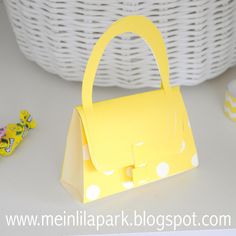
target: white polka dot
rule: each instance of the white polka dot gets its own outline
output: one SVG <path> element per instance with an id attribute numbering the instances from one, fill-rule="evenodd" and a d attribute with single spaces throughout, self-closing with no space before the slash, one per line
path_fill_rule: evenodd
<path id="1" fill-rule="evenodd" d="M 98 198 L 100 194 L 100 188 L 96 185 L 92 185 L 88 187 L 86 191 L 86 197 L 90 200 L 94 200 Z"/>
<path id="2" fill-rule="evenodd" d="M 183 139 L 181 146 L 180 152 L 181 154 L 184 150 L 186 146 L 186 144 L 184 140 Z"/>
<path id="3" fill-rule="evenodd" d="M 126 175 L 129 177 L 133 176 L 132 175 L 132 167 L 128 167 L 127 169 L 126 167 Z"/>
<path id="4" fill-rule="evenodd" d="M 82 151 L 83 149 L 83 159 L 86 160 L 90 160 L 90 156 L 88 150 L 88 145 L 84 145 Z"/>
<path id="5" fill-rule="evenodd" d="M 104 171 L 103 174 L 106 175 L 112 175 L 114 172 L 114 170 L 110 170 L 108 171 Z"/>
<path id="6" fill-rule="evenodd" d="M 162 178 L 163 178 L 167 176 L 169 172 L 169 167 L 168 163 L 164 162 L 161 162 L 156 168 L 157 175 Z"/>
<path id="7" fill-rule="evenodd" d="M 132 181 L 125 181 L 127 182 L 123 182 L 123 184 L 124 188 L 129 189 L 134 187 L 134 185 Z"/>
<path id="8" fill-rule="evenodd" d="M 192 164 L 195 168 L 196 167 L 199 165 L 198 157 L 196 153 L 192 158 Z"/>

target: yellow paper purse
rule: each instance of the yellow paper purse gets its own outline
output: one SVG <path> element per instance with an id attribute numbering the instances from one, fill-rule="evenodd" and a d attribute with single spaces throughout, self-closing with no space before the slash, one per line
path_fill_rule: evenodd
<path id="1" fill-rule="evenodd" d="M 112 24 L 96 43 L 86 66 L 82 88 L 82 105 L 75 108 L 73 114 L 68 134 L 61 180 L 64 187 L 83 202 L 88 202 L 129 189 L 182 172 L 197 166 L 198 162 L 196 150 L 188 117 L 179 87 L 170 87 L 169 83 L 168 60 L 165 45 L 160 32 L 150 20 L 143 16 L 129 16 L 121 19 Z M 115 37 L 126 32 L 131 32 L 143 38 L 152 50 L 158 65 L 162 84 L 161 89 L 100 102 L 92 103 L 92 95 L 93 85 L 99 62 L 108 43 Z"/>

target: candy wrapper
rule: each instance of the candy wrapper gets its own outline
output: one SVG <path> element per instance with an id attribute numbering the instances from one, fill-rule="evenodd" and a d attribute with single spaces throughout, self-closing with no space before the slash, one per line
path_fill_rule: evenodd
<path id="1" fill-rule="evenodd" d="M 6 132 L 6 127 L 2 128 L 0 128 L 0 141 L 1 139 L 5 134 Z"/>
<path id="2" fill-rule="evenodd" d="M 0 130 L 0 155 L 3 156 L 7 156 L 11 155 L 14 151 L 15 149 L 27 135 L 30 129 L 32 129 L 36 127 L 36 123 L 29 112 L 27 111 L 21 111 L 20 114 L 20 122 L 15 124 L 9 124 L 5 127 L 1 129 Z"/>
<path id="3" fill-rule="evenodd" d="M 236 80 L 233 80 L 228 83 L 227 88 L 225 95 L 225 99 L 224 108 L 225 115 L 233 121 L 236 122 Z"/>

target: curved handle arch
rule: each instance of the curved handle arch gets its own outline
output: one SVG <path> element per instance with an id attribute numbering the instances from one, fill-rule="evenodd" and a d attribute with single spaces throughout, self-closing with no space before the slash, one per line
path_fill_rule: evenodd
<path id="1" fill-rule="evenodd" d="M 119 19 L 111 25 L 108 29 L 100 38 L 95 45 L 86 66 L 82 86 L 82 104 L 83 108 L 88 108 L 92 106 L 92 100 L 93 86 L 96 73 L 101 58 L 105 50 L 108 43 L 115 37 L 124 33 L 130 32 L 135 34 L 143 38 L 152 51 L 154 55 L 160 75 L 162 87 L 165 91 L 169 91 L 169 76 L 168 59 L 167 55 L 164 41 L 160 32 L 152 22 L 147 18 L 143 16 L 129 16 Z"/>

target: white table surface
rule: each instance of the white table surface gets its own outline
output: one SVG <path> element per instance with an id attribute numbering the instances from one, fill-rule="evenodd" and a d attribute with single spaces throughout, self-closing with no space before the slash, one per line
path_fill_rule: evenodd
<path id="1" fill-rule="evenodd" d="M 12 122 L 18 121 L 19 111 L 27 108 L 35 117 L 38 123 L 37 129 L 33 130 L 30 135 L 11 157 L 0 159 L 0 235 L 25 235 L 29 233 L 36 235 L 53 235 L 97 233 L 94 228 L 84 227 L 79 228 L 65 227 L 30 228 L 6 227 L 5 214 L 58 214 L 65 212 L 73 212 L 80 209 L 95 214 L 116 214 L 123 210 L 130 214 L 135 210 L 140 211 L 145 210 L 152 214 L 190 214 L 194 211 L 198 214 L 230 214 L 232 218 L 232 227 L 236 227 L 236 124 L 227 119 L 223 113 L 223 105 L 225 86 L 229 80 L 236 78 L 236 68 L 232 68 L 219 77 L 194 87 L 183 87 L 182 91 L 191 122 L 200 160 L 199 168 L 171 178 L 161 181 L 96 202 L 86 205 L 75 202 L 59 183 L 60 174 L 63 158 L 67 130 L 71 116 L 73 107 L 81 103 L 81 83 L 67 82 L 56 76 L 46 72 L 34 63 L 26 60 L 18 48 L 2 3 L 0 6 L 0 126 Z M 128 90 L 117 88 L 105 88 L 95 87 L 95 100 L 107 99 L 144 91 L 145 90 Z M 145 231 L 155 230 L 148 227 L 132 228 L 116 228 L 102 228 L 99 233 Z"/>

